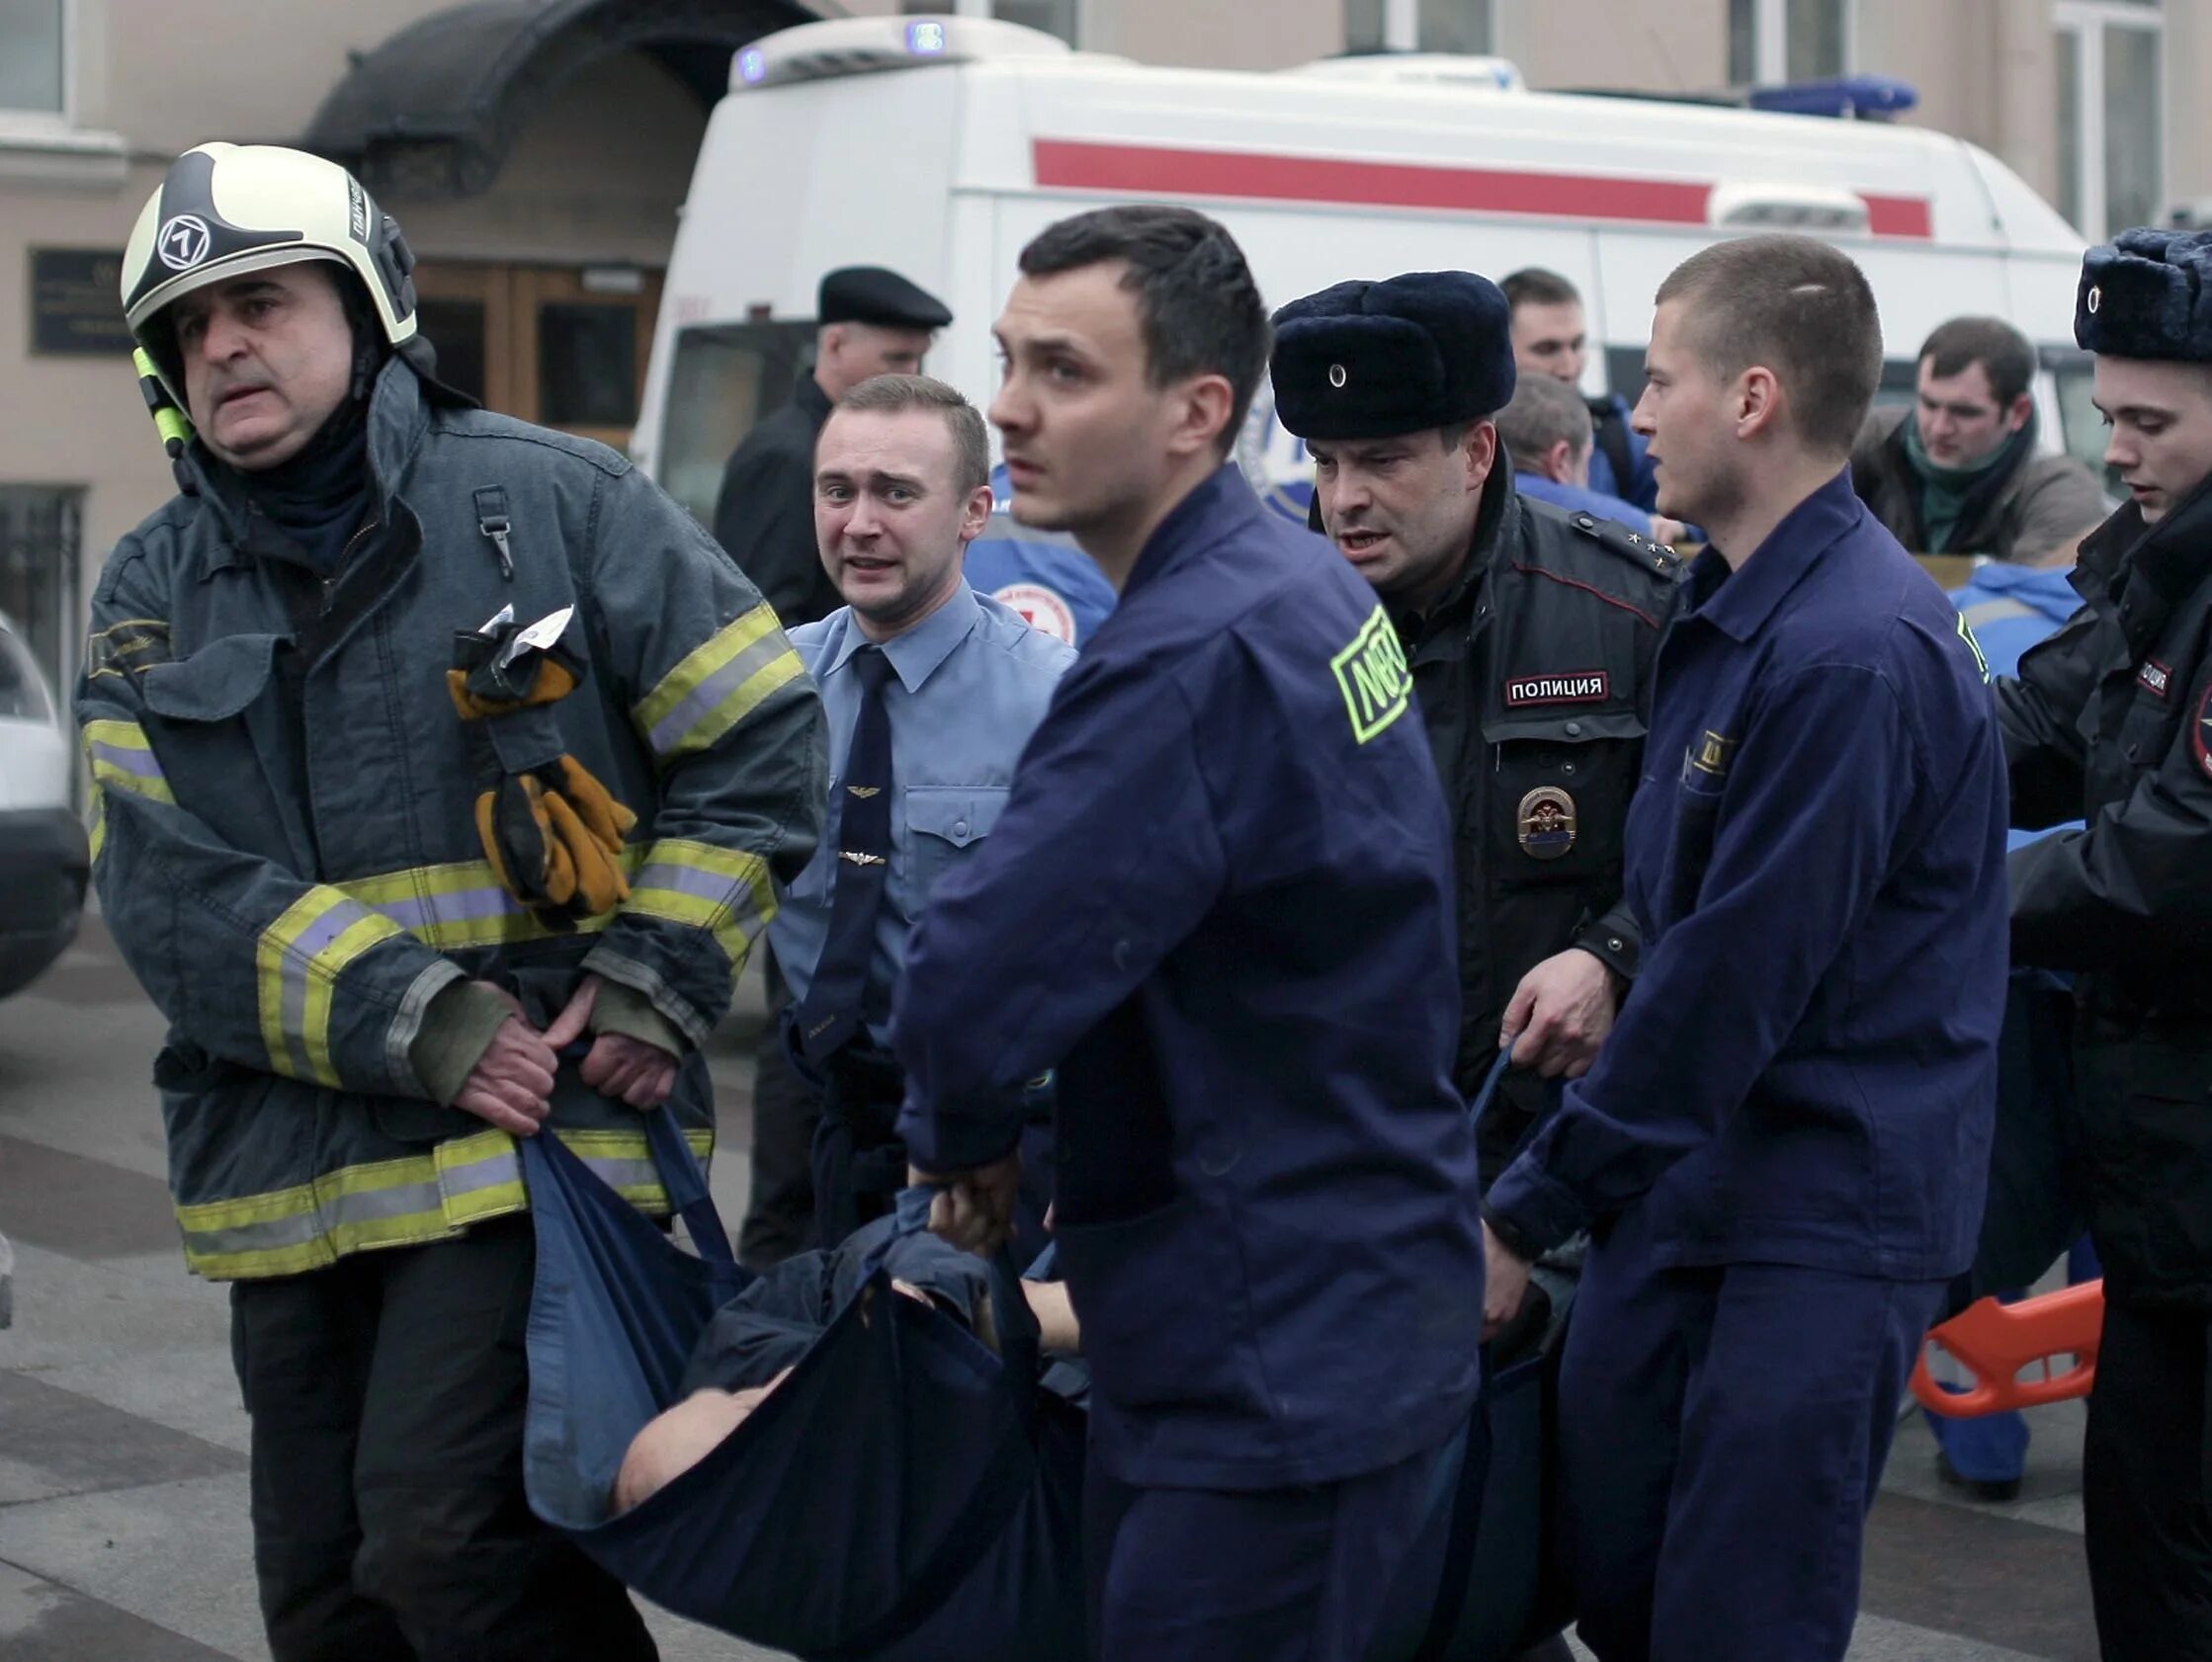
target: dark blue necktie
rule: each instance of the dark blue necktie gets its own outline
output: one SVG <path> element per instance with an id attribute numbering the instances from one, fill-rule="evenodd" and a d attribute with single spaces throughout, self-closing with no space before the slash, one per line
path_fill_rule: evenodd
<path id="1" fill-rule="evenodd" d="M 848 661 L 863 691 L 841 791 L 838 848 L 827 936 L 808 990 L 797 1016 L 801 1045 L 809 1061 L 826 1056 L 848 1041 L 861 1028 L 866 1016 L 877 925 L 889 873 L 893 770 L 888 714 L 882 692 L 893 669 L 880 647 L 863 646 Z"/>

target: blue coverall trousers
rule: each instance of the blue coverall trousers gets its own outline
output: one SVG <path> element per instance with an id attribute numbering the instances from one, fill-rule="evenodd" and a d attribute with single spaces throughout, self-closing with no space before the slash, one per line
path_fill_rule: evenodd
<path id="1" fill-rule="evenodd" d="M 1778 1264 L 1670 1269 L 1656 1264 L 1633 1208 L 1588 1255 L 1563 1360 L 1560 1406 L 1567 1554 L 1580 1610 L 1579 1637 L 1605 1662 L 1841 1662 L 1856 1619 L 1863 1529 L 1895 1429 L 1898 1403 L 1944 1284 L 1890 1282 Z"/>
<path id="2" fill-rule="evenodd" d="M 1423 1576 L 1431 1585 L 1415 1594 L 1427 1605 L 1442 1566 L 1440 1553 L 1417 1565 L 1440 1452 L 1433 1449 L 1370 1473 L 1331 1483 L 1254 1492 L 1131 1487 L 1106 1475 L 1094 1454 L 1085 1472 L 1084 1518 L 1093 1662 L 1360 1662 L 1405 1580 Z"/>

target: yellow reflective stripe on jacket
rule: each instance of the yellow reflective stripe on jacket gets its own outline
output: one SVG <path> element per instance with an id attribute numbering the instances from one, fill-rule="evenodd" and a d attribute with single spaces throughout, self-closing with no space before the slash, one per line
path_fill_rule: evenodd
<path id="1" fill-rule="evenodd" d="M 804 674 L 803 664 L 782 633 L 774 611 L 764 603 L 730 623 L 675 666 L 635 709 L 634 720 L 657 757 L 664 760 L 712 747 L 776 691 Z"/>
<path id="2" fill-rule="evenodd" d="M 333 885 L 432 948 L 445 951 L 501 946 L 553 937 L 557 933 L 595 933 L 608 927 L 612 913 L 578 921 L 571 931 L 556 931 L 541 922 L 505 888 L 488 863 L 477 861 L 410 869 L 341 882 Z M 630 845 L 623 850 L 622 865 L 626 874 L 634 874 L 647 856 L 643 845 Z"/>
<path id="3" fill-rule="evenodd" d="M 649 845 L 643 864 L 632 879 L 632 892 L 624 910 L 711 932 L 733 965 L 743 964 L 750 946 L 764 931 L 778 908 L 766 862 L 751 852 L 733 851 L 690 839 L 661 839 Z"/>
<path id="4" fill-rule="evenodd" d="M 401 935 L 400 927 L 331 886 L 317 885 L 287 909 L 262 935 L 257 945 L 256 961 L 263 1038 L 278 1071 L 334 1087 L 342 1085 L 329 1056 L 329 1032 L 336 980 L 345 967 L 377 944 Z"/>
<path id="5" fill-rule="evenodd" d="M 92 775 L 101 785 L 173 805 L 176 799 L 139 722 L 105 717 L 85 723 L 82 735 Z"/>
<path id="6" fill-rule="evenodd" d="M 214 1280 L 249 1279 L 298 1274 L 329 1265 L 353 1252 L 450 1239 L 471 1223 L 528 1209 L 519 1152 L 512 1136 L 490 1129 L 440 1143 L 422 1154 L 338 1169 L 306 1184 L 263 1195 L 176 1207 L 188 1263 L 195 1272 Z M 554 1133 L 627 1201 L 649 1212 L 666 1212 L 669 1203 L 642 1131 L 565 1128 Z M 699 1127 L 685 1134 L 702 1161 L 714 1151 L 713 1130 Z"/>

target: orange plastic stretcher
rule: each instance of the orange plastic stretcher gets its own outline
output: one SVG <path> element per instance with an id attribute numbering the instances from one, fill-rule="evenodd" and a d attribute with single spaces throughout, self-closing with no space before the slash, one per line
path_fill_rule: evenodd
<path id="1" fill-rule="evenodd" d="M 2087 1396 L 2092 1389 L 2104 1308 L 2101 1279 L 2009 1304 L 1985 1297 L 1931 1331 L 1927 1338 L 1972 1371 L 1975 1383 L 1963 1390 L 1947 1387 L 1933 1378 L 1924 1346 L 1911 1381 L 1914 1397 L 1931 1412 L 1951 1418 L 1975 1417 Z M 2062 1358 L 2071 1364 L 2059 1371 L 2052 1366 Z M 2040 1364 L 2041 1375 L 2021 1375 Z"/>

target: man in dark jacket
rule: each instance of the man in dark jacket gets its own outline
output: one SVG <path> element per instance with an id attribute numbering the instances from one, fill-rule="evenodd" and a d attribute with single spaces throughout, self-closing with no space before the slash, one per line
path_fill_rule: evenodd
<path id="1" fill-rule="evenodd" d="M 1969 316 L 1949 320 L 1929 335 L 1919 354 L 1914 409 L 1870 413 L 1854 448 L 1850 465 L 1855 491 L 1902 545 L 1916 553 L 1980 554 L 2006 560 L 2039 558 L 2074 541 L 2104 519 L 2104 496 L 2090 471 L 2071 456 L 2039 454 L 2031 383 L 2037 362 L 2028 340 L 2001 318 Z"/>
<path id="2" fill-rule="evenodd" d="M 1587 1072 L 1637 965 L 1642 930 L 1621 897 L 1623 828 L 1643 760 L 1651 666 L 1677 593 L 1678 556 L 1610 521 L 1520 497 L 1493 419 L 1514 397 L 1516 373 L 1503 294 L 1488 279 L 1458 271 L 1340 284 L 1280 309 L 1272 368 L 1277 417 L 1315 456 L 1317 514 L 1340 551 L 1380 594 L 1404 649 L 1454 824 L 1454 891 L 1462 1005 L 1455 1082 L 1472 1095 L 1507 1038 L 1527 1072 L 1513 1076 L 1483 1125 L 1485 1171 L 1492 1176 L 1518 1148 L 1546 1098 L 1545 1077 Z M 1399 370 L 1406 351 L 1433 353 L 1445 373 L 1429 384 Z"/>
<path id="3" fill-rule="evenodd" d="M 2096 355 L 2095 399 L 2112 426 L 2107 455 L 2133 498 L 2084 542 L 2073 583 L 2086 604 L 1998 687 L 2016 825 L 2028 828 L 2084 820 L 2011 855 L 2013 956 L 2077 977 L 2075 1132 L 2071 1152 L 2105 1280 L 2106 1317 L 2084 1455 L 2087 1553 L 2103 1656 L 2120 1662 L 2204 1662 L 2212 1648 L 2212 235 L 2137 228 L 2086 255 L 2077 309 L 2076 340 Z"/>
<path id="4" fill-rule="evenodd" d="M 1024 522 L 1071 532 L 1123 595 L 1059 687 L 982 852 L 937 886 L 914 938 L 893 1030 L 909 1086 L 899 1125 L 919 1174 L 945 1179 L 932 1224 L 964 1246 L 1003 1238 L 1017 1192 L 1026 1083 L 1056 1069 L 1056 1239 L 1093 1372 L 1085 1540 L 1101 1662 L 1327 1662 L 1363 1656 L 1424 1517 L 1439 1461 L 1477 1391 L 1480 1266 L 1473 1140 L 1448 1075 L 1455 1039 L 1447 813 L 1411 706 L 1411 680 L 1384 611 L 1340 557 L 1268 514 L 1226 455 L 1267 365 L 1268 317 L 1239 249 L 1219 225 L 1184 208 L 1108 208 L 1050 227 L 1030 244 L 996 331 L 1008 370 L 992 406 Z"/>
<path id="5" fill-rule="evenodd" d="M 713 534 L 761 591 L 787 629 L 819 621 L 844 603 L 819 554 L 813 521 L 814 446 L 835 402 L 845 391 L 881 374 L 916 374 L 936 331 L 951 321 L 950 311 L 933 296 L 894 272 L 875 267 L 846 267 L 824 274 L 817 291 L 816 363 L 799 381 L 790 403 L 757 423 L 729 458 L 714 515 Z M 775 1019 L 790 998 L 773 953 L 760 955 L 769 1021 L 756 1049 L 749 1205 L 739 1231 L 738 1250 L 745 1264 L 759 1271 L 815 1244 L 810 1149 L 819 1114 L 818 1096 L 789 1064 Z"/>

